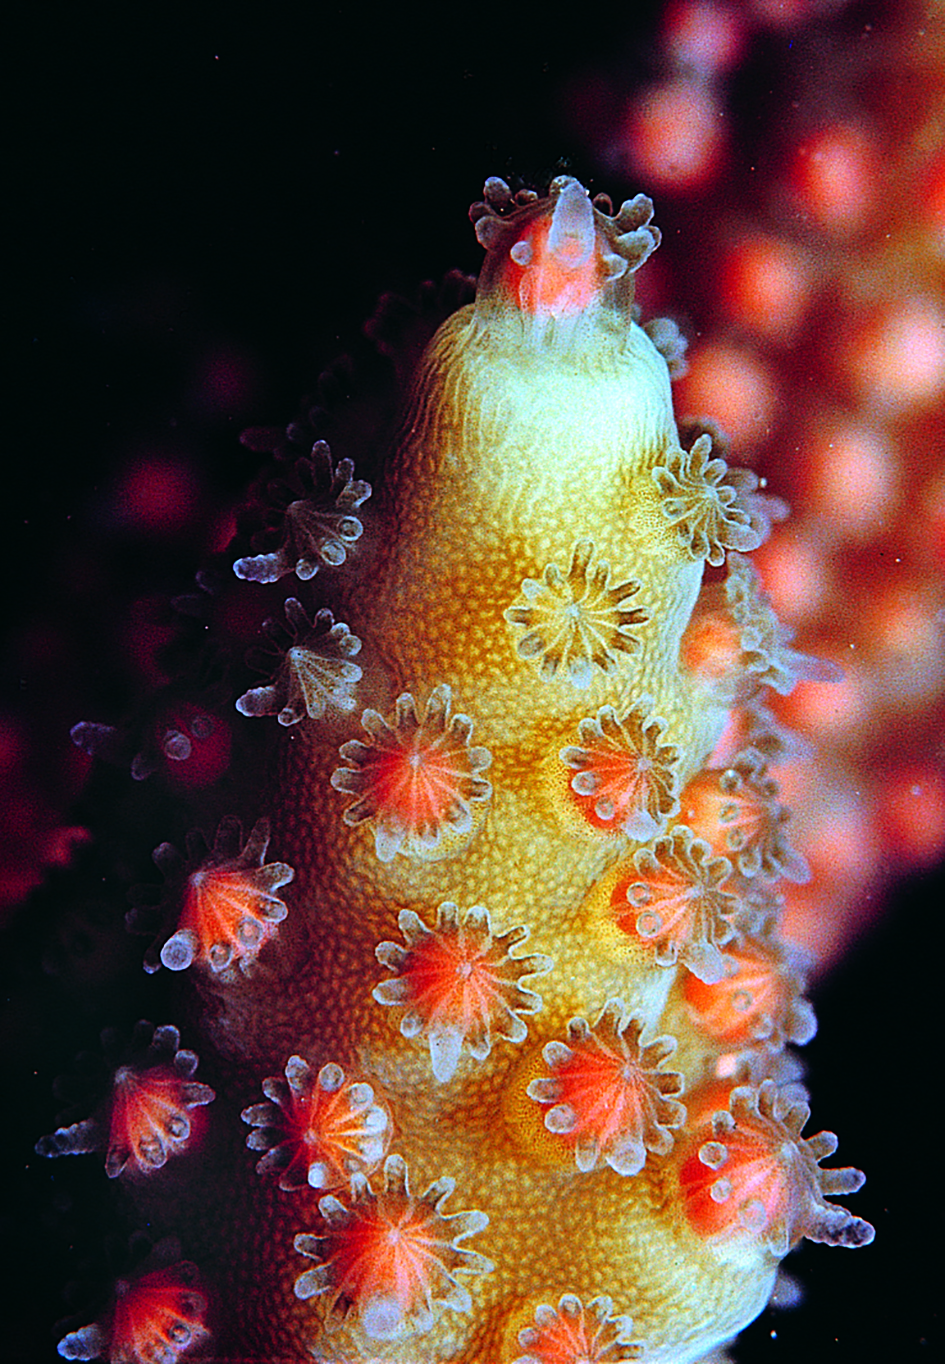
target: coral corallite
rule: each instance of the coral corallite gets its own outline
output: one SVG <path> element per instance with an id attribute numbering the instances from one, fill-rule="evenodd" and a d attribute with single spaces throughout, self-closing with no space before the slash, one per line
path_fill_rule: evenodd
<path id="1" fill-rule="evenodd" d="M 709 459 L 709 437 L 681 447 L 661 343 L 673 329 L 637 325 L 632 276 L 660 240 L 642 194 L 617 210 L 565 175 L 543 197 L 490 180 L 471 214 L 486 255 L 476 300 L 445 321 L 419 363 L 395 445 L 375 489 L 354 479 L 350 452 L 317 445 L 256 543 L 238 547 L 233 592 L 282 594 L 295 643 L 271 686 L 232 695 L 245 733 L 270 736 L 269 767 L 231 773 L 221 795 L 193 799 L 204 828 L 222 817 L 223 843 L 192 869 L 148 965 L 176 968 L 202 1061 L 216 1088 L 202 1143 L 187 1157 L 201 1194 L 168 1199 L 151 1177 L 124 1181 L 142 1216 L 177 1237 L 200 1271 L 211 1341 L 195 1330 L 186 1350 L 224 1360 L 509 1364 L 631 1360 L 697 1364 L 738 1333 L 768 1302 L 781 1257 L 802 1237 L 864 1245 L 873 1229 L 825 1196 L 856 1191 L 857 1172 L 820 1170 L 834 1138 L 800 1135 L 807 1113 L 794 1085 L 779 1093 L 785 1042 L 808 1040 L 814 1025 L 776 934 L 777 882 L 796 867 L 764 756 L 780 743 L 761 702 L 772 685 L 784 691 L 795 660 L 761 592 L 721 590 L 750 573 L 743 558 L 770 529 L 752 481 Z M 682 646 L 687 625 L 714 612 L 738 646 L 707 671 Z M 224 933 L 211 893 L 254 932 L 217 966 L 212 955 Z M 718 760 L 719 741 L 759 697 L 745 747 Z M 724 1114 L 687 1100 L 737 1074 Z M 717 1017 L 731 994 L 746 1021 Z M 107 1340 L 108 1319 L 85 1330 L 93 1344 Z"/>

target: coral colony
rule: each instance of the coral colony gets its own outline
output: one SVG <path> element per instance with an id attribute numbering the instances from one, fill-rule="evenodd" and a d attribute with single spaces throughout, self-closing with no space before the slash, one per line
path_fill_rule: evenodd
<path id="1" fill-rule="evenodd" d="M 98 1152 L 154 1246 L 60 1342 L 62 1357 L 140 1364 L 189 1358 L 440 1364 L 562 1364 L 712 1361 L 771 1297 L 781 1259 L 804 1237 L 842 1247 L 867 1245 L 873 1229 L 835 1200 L 861 1187 L 859 1171 L 825 1165 L 838 1144 L 828 1131 L 805 1135 L 809 1109 L 789 1045 L 808 1042 L 815 1028 L 798 969 L 779 930 L 783 886 L 806 878 L 770 768 L 792 742 L 767 702 L 830 669 L 793 650 L 749 559 L 784 510 L 747 470 L 730 468 L 706 430 L 679 435 L 669 393 L 681 339 L 666 321 L 638 325 L 633 276 L 660 241 L 643 194 L 618 208 L 562 175 L 543 196 L 491 179 L 470 214 L 486 254 L 476 297 L 442 324 L 417 366 L 394 447 L 373 490 L 348 457 L 298 424 L 277 442 L 230 556 L 229 583 L 205 592 L 210 654 L 232 601 L 263 593 L 272 604 L 252 684 L 238 666 L 220 669 L 205 714 L 193 705 L 137 765 L 193 764 L 193 779 L 176 781 L 194 834 L 154 851 L 164 884 L 136 891 L 128 925 L 143 936 L 144 970 L 178 973 L 179 1026 L 142 1024 L 130 1040 L 109 1035 L 94 1091 L 38 1149 L 46 1156 Z M 84 724 L 77 741 L 104 750 L 116 736 Z"/>

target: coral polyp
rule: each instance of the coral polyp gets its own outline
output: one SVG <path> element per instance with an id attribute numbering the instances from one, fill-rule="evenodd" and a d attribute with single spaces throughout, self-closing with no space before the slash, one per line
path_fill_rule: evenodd
<path id="1" fill-rule="evenodd" d="M 683 983 L 683 994 L 692 1017 L 699 1027 L 715 1039 L 735 1047 L 762 1041 L 773 1047 L 782 1047 L 787 1041 L 803 1046 L 814 1034 L 816 1025 L 811 1006 L 801 995 L 802 978 L 790 963 L 785 947 L 769 933 L 759 937 L 747 936 L 735 946 L 727 948 L 728 968 L 721 981 L 706 984 L 690 973 Z"/>
<path id="2" fill-rule="evenodd" d="M 342 460 L 334 467 L 329 447 L 324 441 L 315 443 L 309 455 L 297 460 L 293 472 L 270 488 L 272 510 L 266 521 L 276 522 L 254 537 L 264 542 L 281 534 L 282 542 L 277 550 L 238 558 L 233 566 L 237 576 L 247 580 L 268 583 L 294 572 L 301 581 L 308 581 L 322 568 L 340 566 L 363 533 L 362 521 L 354 514 L 371 495 L 371 485 L 353 478 L 354 469 L 351 460 Z"/>
<path id="3" fill-rule="evenodd" d="M 330 706 L 348 712 L 355 707 L 353 688 L 363 675 L 360 666 L 351 661 L 360 650 L 361 643 L 343 622 L 335 622 L 331 610 L 319 610 L 314 621 L 310 620 L 301 603 L 294 597 L 285 601 L 286 628 L 274 620 L 265 621 L 263 628 L 280 650 L 281 658 L 276 664 L 275 675 L 269 685 L 250 689 L 237 699 L 236 707 L 244 715 L 277 715 L 280 725 L 296 724 L 305 715 L 319 720 Z"/>
<path id="4" fill-rule="evenodd" d="M 707 767 L 691 781 L 680 797 L 681 815 L 694 830 L 708 841 L 714 852 L 730 858 L 735 869 L 745 878 L 760 877 L 772 883 L 782 877 L 798 883 L 809 879 L 809 871 L 803 859 L 789 847 L 785 828 L 790 814 L 777 800 L 778 786 L 767 774 L 765 761 L 757 750 L 749 749 L 736 757 L 727 769 L 717 770 Z"/>
<path id="5" fill-rule="evenodd" d="M 679 756 L 676 747 L 659 743 L 664 724 L 650 713 L 646 698 L 619 720 L 612 707 L 602 707 L 596 716 L 583 720 L 579 727 L 580 744 L 561 750 L 561 760 L 576 772 L 569 783 L 587 818 L 596 827 L 618 829 L 637 840 L 646 840 L 664 829 L 667 818 L 678 810 L 675 774 Z"/>
<path id="6" fill-rule="evenodd" d="M 336 790 L 359 797 L 342 812 L 345 823 L 354 826 L 368 820 L 373 826 L 376 852 L 381 861 L 389 861 L 399 852 L 414 854 L 436 850 L 445 831 L 463 834 L 473 828 L 472 802 L 484 802 L 491 794 L 490 784 L 480 775 L 492 761 L 487 749 L 469 745 L 473 724 L 466 715 L 450 714 L 450 687 L 441 685 L 433 690 L 419 719 L 413 696 L 406 692 L 398 698 L 391 723 L 373 709 L 365 710 L 361 720 L 370 740 L 352 740 L 341 746 L 340 755 L 355 766 L 335 768 L 330 782 Z"/>
<path id="7" fill-rule="evenodd" d="M 566 574 L 555 562 L 547 566 L 540 581 L 525 579 L 521 591 L 526 603 L 513 605 L 504 613 L 510 625 L 525 629 L 515 643 L 519 656 L 534 661 L 544 679 L 564 675 L 574 686 L 587 687 L 591 683 L 595 667 L 608 672 L 617 668 L 620 655 L 635 652 L 640 642 L 632 628 L 646 620 L 646 613 L 631 604 L 640 584 L 632 580 L 611 584 L 610 566 L 600 560 L 592 566 L 594 543 L 586 540 L 576 545 Z"/>
<path id="8" fill-rule="evenodd" d="M 528 1033 L 522 1016 L 540 1011 L 542 999 L 519 983 L 521 978 L 550 970 L 553 962 L 544 956 L 512 957 L 508 949 L 528 937 L 528 930 L 522 927 L 494 935 L 488 911 L 477 905 L 462 913 L 456 905 L 447 902 L 438 907 L 435 926 L 429 929 L 412 910 L 402 910 L 398 920 L 406 946 L 389 941 L 377 945 L 377 959 L 395 974 L 375 987 L 372 995 L 379 1004 L 405 1007 L 399 1026 L 404 1037 L 423 1037 L 428 1044 L 433 1075 L 441 1083 L 453 1077 L 463 1048 L 480 1061 L 489 1056 L 493 1035 L 520 1043 Z"/>
<path id="9" fill-rule="evenodd" d="M 199 831 L 188 837 L 188 858 L 186 862 L 170 844 L 162 844 L 154 851 L 154 860 L 167 879 L 172 915 L 177 920 L 174 932 L 159 947 L 156 943 L 144 957 L 145 970 L 156 971 L 162 965 L 177 972 L 194 965 L 217 974 L 251 970 L 262 947 L 273 935 L 288 912 L 284 901 L 274 893 L 293 879 L 295 869 L 281 862 L 264 863 L 269 840 L 269 821 L 258 820 L 244 846 L 239 822 L 228 818 L 220 823 L 211 853 Z M 129 913 L 128 923 L 133 932 L 146 931 L 150 921 L 158 916 L 139 906 Z"/>
<path id="10" fill-rule="evenodd" d="M 758 548 L 764 535 L 745 502 L 745 497 L 757 488 L 757 477 L 748 470 L 730 469 L 722 458 L 708 459 L 713 445 L 711 435 L 702 433 L 687 452 L 674 453 L 671 463 L 653 469 L 653 476 L 663 496 L 663 513 L 676 530 L 681 542 L 694 558 L 700 558 L 717 567 L 724 562 L 726 548 L 744 551 Z"/>
<path id="11" fill-rule="evenodd" d="M 574 1151 L 577 1169 L 587 1172 L 604 1163 L 621 1175 L 637 1175 L 651 1153 L 664 1156 L 673 1146 L 672 1129 L 680 1127 L 686 1118 L 685 1106 L 674 1097 L 683 1091 L 682 1075 L 660 1069 L 676 1048 L 675 1040 L 663 1037 L 641 1047 L 640 1038 L 644 1025 L 640 1017 L 622 1018 L 624 1011 L 621 1001 L 609 1001 L 593 1029 L 583 1018 L 572 1019 L 568 1027 L 568 1042 L 548 1042 L 543 1054 L 551 1076 L 530 1082 L 527 1095 L 545 1106 L 544 1124 L 548 1130 L 561 1136 Z"/>
<path id="12" fill-rule="evenodd" d="M 393 1154 L 385 1160 L 382 1189 L 376 1192 L 364 1177 L 352 1177 L 349 1207 L 333 1196 L 324 1196 L 317 1207 L 327 1230 L 295 1237 L 295 1250 L 319 1263 L 296 1278 L 294 1290 L 300 1300 L 324 1297 L 323 1318 L 327 1332 L 335 1334 L 352 1314 L 360 1330 L 370 1341 L 385 1341 L 429 1330 L 444 1307 L 468 1313 L 471 1302 L 464 1275 L 488 1273 L 493 1267 L 485 1257 L 458 1243 L 485 1228 L 489 1219 L 480 1212 L 443 1212 L 443 1205 L 453 1192 L 454 1181 L 446 1177 L 436 1181 L 421 1195 L 412 1195 L 406 1165 L 402 1158 Z"/>
<path id="13" fill-rule="evenodd" d="M 592 1300 L 585 1308 L 577 1296 L 566 1294 L 561 1297 L 556 1308 L 544 1303 L 535 1309 L 535 1324 L 522 1329 L 517 1340 L 526 1352 L 511 1364 L 586 1364 L 624 1364 L 642 1358 L 643 1346 L 629 1340 L 633 1322 L 624 1317 L 613 1317 L 613 1301 L 603 1297 Z"/>
<path id="14" fill-rule="evenodd" d="M 154 937 L 145 967 L 168 966 L 218 1091 L 195 1162 L 201 1198 L 160 1199 L 127 1180 L 141 1215 L 180 1237 L 208 1284 L 216 1359 L 320 1360 L 357 1364 L 697 1364 L 733 1338 L 769 1301 L 780 1259 L 801 1238 L 865 1245 L 872 1229 L 831 1200 L 860 1186 L 856 1172 L 820 1169 L 833 1139 L 800 1135 L 808 1114 L 784 1048 L 812 1036 L 812 1018 L 777 932 L 781 883 L 802 873 L 768 766 L 793 744 L 764 702 L 819 669 L 793 650 L 744 553 L 761 542 L 776 511 L 750 476 L 727 467 L 701 435 L 684 446 L 672 411 L 669 367 L 680 360 L 675 327 L 637 324 L 633 276 L 660 240 L 642 194 L 618 207 L 562 175 L 542 194 L 489 180 L 471 215 L 487 253 L 475 301 L 450 315 L 417 361 L 393 441 L 369 503 L 345 427 L 299 456 L 300 425 L 272 454 L 231 554 L 233 577 L 210 621 L 208 651 L 224 659 L 234 723 L 233 764 L 212 788 L 194 788 L 175 828 L 218 828 L 212 848 L 192 834 L 184 858 L 166 841 L 155 855 L 167 885 L 131 912 L 130 926 Z M 264 686 L 249 687 L 226 628 L 232 598 L 252 610 L 279 651 Z"/>
<path id="15" fill-rule="evenodd" d="M 711 982 L 722 978 L 726 961 L 719 950 L 736 936 L 732 918 L 738 903 L 734 894 L 724 888 L 733 870 L 727 858 L 712 857 L 710 846 L 684 825 L 677 825 L 671 834 L 654 841 L 654 846 L 637 849 L 627 870 L 630 876 L 619 881 L 611 898 L 613 918 L 620 930 L 651 947 L 656 965 L 673 968 L 680 961 L 701 980 Z"/>
<path id="16" fill-rule="evenodd" d="M 69 1334 L 60 1342 L 59 1353 L 63 1358 L 77 1360 L 107 1359 L 110 1364 L 174 1364 L 181 1356 L 210 1339 L 206 1326 L 207 1300 L 197 1288 L 198 1270 L 191 1262 L 178 1263 L 116 1282 L 113 1302 L 103 1321 Z"/>
<path id="17" fill-rule="evenodd" d="M 679 1175 L 687 1216 L 697 1232 L 711 1238 L 748 1237 L 762 1239 L 775 1256 L 782 1256 L 803 1236 L 832 1244 L 854 1246 L 868 1244 L 873 1238 L 872 1227 L 829 1199 L 826 1195 L 848 1194 L 862 1187 L 863 1173 L 853 1169 L 820 1169 L 820 1161 L 836 1152 L 837 1138 L 827 1131 L 806 1139 L 800 1135 L 810 1113 L 806 1104 L 780 1098 L 772 1081 L 766 1081 L 759 1090 L 737 1087 L 732 1093 L 727 1110 L 716 1113 L 709 1123 L 691 1138 L 697 1149 L 683 1160 Z"/>
<path id="18" fill-rule="evenodd" d="M 105 1150 L 105 1174 L 111 1179 L 123 1174 L 135 1176 L 149 1175 L 163 1167 L 171 1156 L 183 1154 L 193 1143 L 198 1110 L 214 1101 L 215 1090 L 193 1078 L 199 1064 L 195 1052 L 180 1047 L 180 1034 L 172 1024 L 156 1028 L 144 1021 L 138 1024 L 130 1047 L 118 1049 L 118 1039 L 109 1032 L 102 1037 L 106 1058 L 111 1054 L 117 1063 L 102 1086 L 98 1104 L 92 1096 L 93 1112 L 79 1121 L 42 1138 L 36 1145 L 37 1153 L 49 1157 Z"/>
<path id="19" fill-rule="evenodd" d="M 279 1187 L 286 1191 L 309 1186 L 320 1189 L 345 1187 L 353 1173 L 369 1173 L 379 1165 L 390 1142 L 391 1128 L 389 1113 L 376 1102 L 372 1086 L 351 1080 L 337 1063 L 327 1063 L 314 1076 L 304 1059 L 296 1055 L 288 1059 L 283 1076 L 267 1077 L 261 1085 L 268 1101 L 245 1108 L 241 1118 L 253 1128 L 245 1140 L 248 1149 L 265 1152 L 255 1167 L 260 1175 L 279 1175 Z"/>

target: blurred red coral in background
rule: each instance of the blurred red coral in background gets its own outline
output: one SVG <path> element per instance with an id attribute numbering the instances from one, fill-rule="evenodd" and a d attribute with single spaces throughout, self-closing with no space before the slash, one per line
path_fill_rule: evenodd
<path id="1" fill-rule="evenodd" d="M 656 305 L 685 308 L 681 323 L 692 340 L 688 373 L 675 384 L 676 412 L 721 429 L 735 461 L 749 465 L 792 503 L 793 514 L 755 558 L 777 610 L 797 631 L 797 648 L 831 658 L 845 670 L 841 683 L 804 682 L 778 705 L 782 718 L 817 746 L 817 790 L 798 790 L 790 769 L 780 774 L 798 812 L 795 838 L 816 873 L 812 885 L 790 888 L 787 930 L 826 966 L 878 908 L 877 890 L 894 875 L 933 865 L 945 852 L 942 788 L 945 765 L 945 566 L 942 555 L 942 491 L 945 474 L 945 334 L 941 150 L 945 117 L 945 34 L 923 4 L 727 4 L 720 0 L 678 0 L 662 12 L 652 83 L 623 91 L 611 71 L 611 100 L 625 110 L 617 125 L 584 137 L 601 168 L 621 167 L 658 200 L 664 244 Z"/>

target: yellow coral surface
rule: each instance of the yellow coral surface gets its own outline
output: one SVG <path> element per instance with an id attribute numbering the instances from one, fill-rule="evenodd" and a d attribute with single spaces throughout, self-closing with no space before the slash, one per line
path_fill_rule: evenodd
<path id="1" fill-rule="evenodd" d="M 722 736 L 733 707 L 756 702 L 762 683 L 743 658 L 762 636 L 719 605 L 718 632 L 733 643 L 707 666 L 679 648 L 711 563 L 745 544 L 750 508 L 720 513 L 698 537 L 683 535 L 665 469 L 684 468 L 696 507 L 704 466 L 680 450 L 665 359 L 632 315 L 632 274 L 658 239 L 642 196 L 614 213 L 565 176 L 540 200 L 491 181 L 473 216 L 488 253 L 478 300 L 446 321 L 424 357 L 382 485 L 363 510 L 364 536 L 319 580 L 336 619 L 362 644 L 341 695 L 279 730 L 278 773 L 260 802 L 272 823 L 271 856 L 296 870 L 282 894 L 289 912 L 253 972 L 209 993 L 212 1035 L 240 1077 L 214 1110 L 213 1160 L 238 1172 L 207 1194 L 205 1235 L 226 1302 L 215 1344 L 221 1358 L 387 1360 L 403 1364 L 698 1360 L 739 1331 L 768 1301 L 781 1252 L 803 1234 L 853 1243 L 863 1225 L 825 1199 L 818 1156 L 766 1098 L 761 1116 L 746 1088 L 790 1076 L 779 1053 L 797 1005 L 796 978 L 776 957 L 777 870 L 768 858 L 726 855 L 751 843 L 754 825 L 726 835 L 727 805 L 690 828 L 685 790 L 701 771 L 733 767 Z M 306 1149 L 315 1173 L 297 1182 L 254 1173 L 237 1105 L 257 1127 L 256 1151 L 279 1145 L 281 1109 L 259 1107 L 261 1079 L 281 1076 L 291 1057 L 291 1075 L 322 1076 L 318 1111 L 336 1125 Z M 703 1028 L 683 989 L 689 976 L 709 990 L 736 970 L 725 949 L 741 940 L 785 982 L 761 1029 Z M 738 1147 L 708 1126 L 737 1080 Z M 732 1217 L 716 1221 L 690 1189 L 694 1170 Z M 749 1146 L 757 1171 L 742 1190 L 732 1163 Z M 350 1093 L 355 1096 L 340 1118 L 324 1095 Z M 713 465 L 703 500 L 710 504 L 722 473 Z M 710 584 L 706 607 L 725 598 Z"/>

